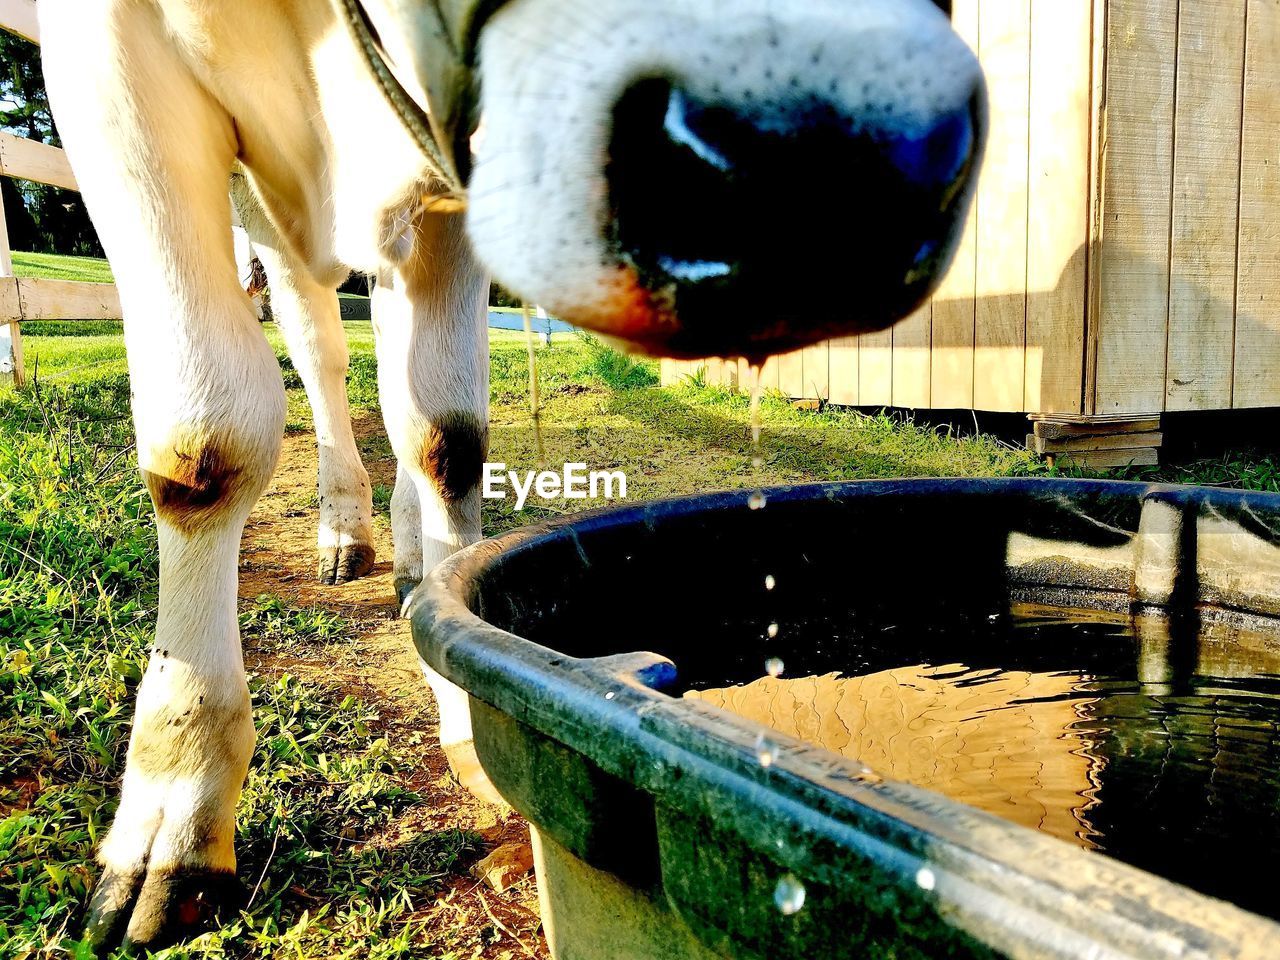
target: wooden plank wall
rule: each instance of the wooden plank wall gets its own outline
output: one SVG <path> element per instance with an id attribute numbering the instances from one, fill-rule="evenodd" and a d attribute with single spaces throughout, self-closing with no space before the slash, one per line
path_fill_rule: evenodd
<path id="1" fill-rule="evenodd" d="M 780 389 L 794 397 L 817 397 L 846 405 L 1053 411 L 1073 414 L 1081 412 L 1085 302 L 1085 250 L 1088 233 L 1091 63 L 1093 13 L 1088 3 L 1033 0 L 953 0 L 953 22 L 958 33 L 977 51 L 987 73 L 993 126 L 984 169 L 953 265 L 934 298 L 891 330 L 843 339 L 778 361 Z M 705 367 L 708 379 L 718 383 L 713 367 L 692 363 L 684 371 Z M 813 372 L 825 366 L 825 378 Z"/>
<path id="2" fill-rule="evenodd" d="M 954 0 L 954 26 L 978 52 L 987 73 L 992 115 L 990 144 L 974 207 L 951 270 L 931 303 L 890 331 L 835 342 L 825 351 L 827 398 L 844 404 L 977 409 L 1112 416 L 1280 405 L 1280 0 Z M 779 386 L 798 397 L 821 394 L 822 378 L 805 375 L 805 358 L 781 360 Z"/>
<path id="3" fill-rule="evenodd" d="M 1280 313 L 1274 305 L 1280 274 L 1280 185 L 1276 168 L 1280 158 L 1280 5 L 1276 0 L 1110 0 L 1106 77 L 1107 133 L 1097 319 L 1096 374 L 1091 411 L 1101 414 L 1220 409 L 1280 405 Z"/>

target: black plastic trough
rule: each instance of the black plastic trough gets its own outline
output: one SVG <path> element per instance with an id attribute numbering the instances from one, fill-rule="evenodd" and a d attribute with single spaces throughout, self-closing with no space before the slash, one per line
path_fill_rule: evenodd
<path id="1" fill-rule="evenodd" d="M 1266 672 L 1280 672 L 1280 496 L 1088 481 L 926 481 L 810 486 L 769 491 L 767 509 L 751 511 L 746 492 L 646 504 L 524 530 L 467 549 L 436 570 L 415 597 L 414 638 L 425 661 L 470 692 L 478 756 L 498 789 L 534 825 L 544 921 L 557 958 L 1089 957 L 1280 957 L 1280 924 L 916 787 L 879 778 L 854 761 L 782 737 L 776 762 L 760 764 L 757 725 L 679 693 L 688 683 L 722 681 L 740 661 L 763 662 L 748 623 L 854 611 L 864 622 L 975 623 L 1025 601 L 1104 610 L 1140 619 L 1140 672 L 1154 684 L 1196 664 L 1198 625 L 1249 623 L 1252 647 L 1236 650 L 1221 636 L 1211 656 Z M 806 892 L 802 909 L 780 911 L 777 893 L 793 878 Z"/>

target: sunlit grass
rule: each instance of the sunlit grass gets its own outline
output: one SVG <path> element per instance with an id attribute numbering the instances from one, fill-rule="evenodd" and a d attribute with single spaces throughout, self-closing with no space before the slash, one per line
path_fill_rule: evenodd
<path id="1" fill-rule="evenodd" d="M 151 510 L 132 455 L 128 381 L 119 329 L 113 325 L 31 324 L 26 343 L 29 371 L 38 359 L 39 390 L 0 393 L 0 723 L 0 956 L 77 955 L 76 936 L 95 869 L 91 855 L 113 812 L 135 690 L 155 623 L 157 557 Z M 424 801 L 409 785 L 417 757 L 393 749 L 384 733 L 383 708 L 307 676 L 278 673 L 251 678 L 259 740 L 237 821 L 243 876 L 259 890 L 247 913 L 220 929 L 168 953 L 169 957 L 452 957 L 450 939 L 425 920 L 443 881 L 470 858 L 476 838 L 451 830 L 422 832 L 388 846 L 377 831 Z M 557 334 L 550 346 L 537 348 L 546 466 L 574 461 L 627 472 L 632 500 L 781 483 L 919 476 L 1005 476 L 1048 473 L 1034 457 L 988 436 L 966 438 L 895 415 L 843 410 L 797 411 L 780 395 L 765 396 L 764 465 L 753 467 L 747 398 L 691 379 L 672 387 L 659 387 L 656 362 L 621 355 L 591 338 Z M 522 333 L 491 332 L 491 459 L 525 471 L 539 466 L 529 408 L 528 359 Z M 333 612 L 265 595 L 243 606 L 241 628 L 254 650 L 286 654 L 304 648 L 324 651 L 350 642 L 355 625 Z M 1280 476 L 1273 458 L 1241 453 L 1221 460 L 1129 473 L 1144 479 L 1190 480 L 1277 490 Z M 377 416 L 378 398 L 371 324 L 345 324 L 352 358 L 348 387 L 356 417 Z M 517 513 L 510 501 L 485 501 L 484 524 L 489 534 L 594 504 L 551 500 Z M 282 361 L 292 430 L 310 430 L 310 411 L 277 329 L 268 324 L 264 333 Z M 368 457 L 389 457 L 385 436 L 362 441 Z M 391 489 L 384 483 L 374 489 L 376 509 L 388 511 Z"/>

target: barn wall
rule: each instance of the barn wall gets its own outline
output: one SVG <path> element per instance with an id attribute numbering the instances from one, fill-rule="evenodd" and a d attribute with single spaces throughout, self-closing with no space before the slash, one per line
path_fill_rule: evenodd
<path id="1" fill-rule="evenodd" d="M 955 0 L 955 26 L 977 52 L 987 73 L 992 119 L 990 142 L 974 205 L 951 270 L 933 300 L 889 331 L 838 341 L 775 362 L 764 381 L 795 397 L 821 397 L 837 403 L 1106 416 L 1280 405 L 1280 0 Z M 698 368 L 667 366 L 669 378 Z"/>

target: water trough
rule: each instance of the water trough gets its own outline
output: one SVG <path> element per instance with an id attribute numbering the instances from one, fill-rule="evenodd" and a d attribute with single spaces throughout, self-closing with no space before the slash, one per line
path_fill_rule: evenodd
<path id="1" fill-rule="evenodd" d="M 767 491 L 766 509 L 748 509 L 749 491 L 646 504 L 523 530 L 467 549 L 435 571 L 413 601 L 414 642 L 430 665 L 469 691 L 479 758 L 502 795 L 533 824 L 544 924 L 558 960 L 589 958 L 1274 957 L 1280 910 L 1261 880 L 1280 845 L 1280 496 L 1094 481 L 917 481 L 808 486 Z M 956 758 L 953 730 L 1006 721 L 990 747 Z M 918 708 L 898 726 L 872 727 L 870 705 L 886 698 Z M 928 698 L 964 692 L 968 713 L 953 718 Z"/>

